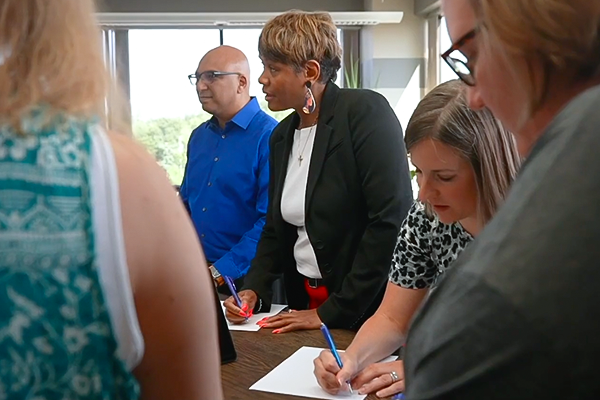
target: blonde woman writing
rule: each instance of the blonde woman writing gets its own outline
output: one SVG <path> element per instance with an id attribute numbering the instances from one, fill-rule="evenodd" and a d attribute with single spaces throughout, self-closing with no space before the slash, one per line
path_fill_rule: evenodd
<path id="1" fill-rule="evenodd" d="M 420 102 L 410 120 L 405 137 L 407 150 L 416 169 L 419 188 L 419 201 L 414 204 L 403 224 L 395 249 L 386 292 L 380 308 L 363 326 L 345 353 L 341 354 L 344 367 L 341 371 L 330 352 L 324 352 L 315 361 L 315 373 L 320 384 L 327 392 L 336 393 L 345 386 L 339 384 L 351 378 L 353 388 L 364 394 L 374 392 L 382 398 L 404 390 L 403 362 L 372 364 L 389 355 L 404 343 L 410 320 L 429 292 L 438 284 L 454 261 L 490 219 L 502 202 L 521 162 L 513 138 L 487 110 L 473 111 L 467 107 L 464 84 L 459 81 L 450 81 L 435 88 Z"/>

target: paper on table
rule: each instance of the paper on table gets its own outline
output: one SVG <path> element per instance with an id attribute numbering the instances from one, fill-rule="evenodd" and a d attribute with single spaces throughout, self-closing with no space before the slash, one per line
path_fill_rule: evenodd
<path id="1" fill-rule="evenodd" d="M 234 324 L 228 321 L 227 320 L 228 326 L 230 331 L 257 331 L 261 328 L 256 323 L 262 319 L 266 317 L 270 317 L 275 315 L 282 311 L 287 305 L 272 304 L 271 307 L 270 312 L 266 313 L 261 313 L 254 315 L 246 322 L 242 324 Z M 221 301 L 221 307 L 223 308 L 223 312 L 226 313 L 226 311 L 223 305 L 223 301 Z"/>
<path id="2" fill-rule="evenodd" d="M 338 399 L 355 400 L 363 400 L 367 395 L 351 394 L 347 392 L 342 394 L 334 395 L 329 394 L 322 389 L 318 384 L 313 372 L 313 360 L 318 357 L 320 353 L 323 349 L 311 347 L 302 347 L 289 357 L 256 383 L 249 388 L 253 390 L 297 396 L 321 399 L 334 400 Z M 382 362 L 394 361 L 397 357 L 393 356 L 382 360 Z"/>

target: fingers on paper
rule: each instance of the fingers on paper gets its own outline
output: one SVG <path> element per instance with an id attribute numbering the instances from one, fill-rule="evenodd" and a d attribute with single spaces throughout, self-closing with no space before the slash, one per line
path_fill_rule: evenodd
<path id="1" fill-rule="evenodd" d="M 314 373 L 320 386 L 327 392 L 334 395 L 340 392 L 344 388 L 340 384 L 335 373 L 333 373 L 327 369 L 323 362 L 323 358 L 322 355 L 314 360 Z"/>
<path id="2" fill-rule="evenodd" d="M 229 298 L 225 300 L 223 304 L 226 311 L 225 315 L 228 320 L 233 323 L 240 323 L 245 322 L 246 318 L 245 317 L 245 312 L 237 306 L 233 297 L 229 297 Z"/>

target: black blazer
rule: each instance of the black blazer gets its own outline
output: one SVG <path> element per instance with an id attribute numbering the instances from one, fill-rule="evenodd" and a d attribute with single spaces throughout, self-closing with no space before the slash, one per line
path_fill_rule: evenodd
<path id="1" fill-rule="evenodd" d="M 413 201 L 407 158 L 402 129 L 394 112 L 385 98 L 374 91 L 355 89 L 341 89 L 333 83 L 328 83 L 323 96 L 309 169 L 305 206 L 306 231 L 315 253 L 320 271 L 330 296 L 317 310 L 320 320 L 332 328 L 358 329 L 363 322 L 374 313 L 382 299 L 389 273 L 393 251 L 401 225 Z M 301 119 L 293 112 L 274 129 L 270 142 L 270 170 L 269 203 L 265 224 L 257 249 L 257 253 L 245 278 L 244 288 L 254 290 L 262 300 L 255 311 L 269 310 L 272 296 L 272 282 L 283 274 L 288 303 L 291 309 L 306 309 L 308 305 L 303 276 L 297 272 L 293 251 L 297 236 L 297 227 L 284 222 L 281 212 L 281 199 L 294 133 Z"/>

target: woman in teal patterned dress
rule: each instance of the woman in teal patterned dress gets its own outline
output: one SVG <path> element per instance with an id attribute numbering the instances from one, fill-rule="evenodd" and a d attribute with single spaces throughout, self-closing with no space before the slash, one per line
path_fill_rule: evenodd
<path id="1" fill-rule="evenodd" d="M 124 135 L 106 131 L 107 121 L 117 128 L 119 119 L 105 113 L 106 98 L 112 110 L 121 109 L 113 100 L 111 80 L 104 67 L 99 30 L 92 0 L 1 0 L 0 5 L 0 398 L 15 399 L 190 399 L 222 399 L 214 297 L 203 254 L 191 225 L 163 171 L 142 148 Z"/>

